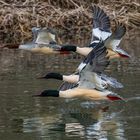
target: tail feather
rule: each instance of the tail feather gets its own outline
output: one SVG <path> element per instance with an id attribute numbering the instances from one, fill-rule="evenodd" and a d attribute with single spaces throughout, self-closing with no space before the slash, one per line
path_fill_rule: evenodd
<path id="1" fill-rule="evenodd" d="M 122 97 L 116 94 L 109 94 L 108 93 L 107 98 L 112 101 L 119 100 L 124 100 Z"/>
<path id="2" fill-rule="evenodd" d="M 121 57 L 130 58 L 132 57 L 125 51 L 118 47 L 117 48 L 116 50 Z"/>
<path id="3" fill-rule="evenodd" d="M 116 93 L 115 93 L 111 91 L 106 90 L 105 92 L 104 90 L 104 93 L 108 100 L 109 99 L 110 101 L 121 100 L 125 101 L 125 99 Z"/>

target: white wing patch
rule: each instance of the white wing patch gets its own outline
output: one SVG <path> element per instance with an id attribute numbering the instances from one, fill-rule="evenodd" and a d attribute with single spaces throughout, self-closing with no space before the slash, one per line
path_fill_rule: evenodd
<path id="1" fill-rule="evenodd" d="M 82 62 L 78 67 L 78 71 L 81 71 L 86 65 L 87 64 Z"/>
<path id="2" fill-rule="evenodd" d="M 49 43 L 48 39 L 47 39 L 43 36 L 45 35 L 40 33 L 37 38 L 35 42 L 35 43 L 39 44 L 48 45 Z"/>
<path id="3" fill-rule="evenodd" d="M 101 30 L 98 29 L 100 28 L 93 28 L 92 32 L 92 36 L 94 36 L 100 39 L 101 37 Z"/>
<path id="4" fill-rule="evenodd" d="M 101 31 L 101 37 L 103 41 L 107 39 L 111 34 L 110 32 Z"/>
<path id="5" fill-rule="evenodd" d="M 35 42 L 35 43 L 39 44 L 48 45 L 49 43 L 48 36 L 49 38 L 49 34 L 50 33 L 46 32 L 43 31 L 39 33 Z M 55 36 L 50 36 L 53 37 Z M 51 39 L 52 39 L 52 38 L 51 37 Z"/>
<path id="6" fill-rule="evenodd" d="M 107 39 L 111 34 L 110 32 L 101 31 L 99 28 L 93 28 L 92 32 L 92 36 L 94 36 L 98 38 L 98 39 L 102 39 L 103 41 Z"/>
<path id="7" fill-rule="evenodd" d="M 101 41 L 99 40 L 95 40 L 93 41 L 89 44 L 95 43 L 99 43 Z"/>

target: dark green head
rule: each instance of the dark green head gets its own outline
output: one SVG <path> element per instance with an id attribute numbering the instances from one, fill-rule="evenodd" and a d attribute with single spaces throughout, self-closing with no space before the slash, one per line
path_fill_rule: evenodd
<path id="1" fill-rule="evenodd" d="M 34 96 L 39 97 L 59 97 L 59 91 L 57 90 L 45 90 L 36 95 L 32 95 Z"/>

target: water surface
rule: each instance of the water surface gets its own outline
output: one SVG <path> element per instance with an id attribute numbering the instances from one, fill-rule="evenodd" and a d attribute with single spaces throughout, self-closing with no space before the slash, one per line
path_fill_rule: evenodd
<path id="1" fill-rule="evenodd" d="M 140 87 L 140 68 L 138 47 L 135 52 L 132 48 L 128 52 L 131 52 L 132 60 L 114 61 L 107 71 L 108 74 L 115 77 L 124 84 L 124 88 L 119 90 L 112 90 L 118 93 L 125 98 L 128 102 L 96 102 L 79 99 L 71 100 L 56 98 L 34 98 L 33 95 L 44 89 L 57 89 L 62 82 L 55 80 L 38 80 L 36 77 L 45 73 L 53 71 L 68 74 L 73 72 L 82 58 L 78 55 L 60 56 L 52 55 L 54 56 L 49 56 L 34 54 L 19 50 L 10 50 L 6 49 L 0 51 L 0 64 L 1 66 L 0 79 L 0 140 L 22 140 L 29 139 L 27 140 L 52 139 L 50 140 L 57 139 L 83 139 L 114 140 L 138 140 L 140 136 L 139 131 L 140 133 L 140 95 L 139 91 Z"/>

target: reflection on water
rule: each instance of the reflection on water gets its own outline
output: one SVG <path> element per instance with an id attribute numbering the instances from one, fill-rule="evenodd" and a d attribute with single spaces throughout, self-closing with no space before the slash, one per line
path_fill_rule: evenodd
<path id="1" fill-rule="evenodd" d="M 139 81 L 140 74 L 138 73 L 134 75 L 129 72 L 129 77 L 127 77 L 128 73 L 126 74 L 120 73 L 116 75 L 120 81 L 124 83 L 125 87 L 123 90 L 116 91 L 129 101 L 125 102 L 127 103 L 121 102 L 110 103 L 106 102 L 94 102 L 82 100 L 70 100 L 51 98 L 33 98 L 32 95 L 39 91 L 43 89 L 50 88 L 57 88 L 60 84 L 60 82 L 52 80 L 47 81 L 37 80 L 31 76 L 27 77 L 25 72 L 22 77 L 18 76 L 13 79 L 7 79 L 5 78 L 0 81 L 0 97 L 1 102 L 0 111 L 0 136 L 4 139 L 19 139 L 16 134 L 21 134 L 21 139 L 48 139 L 95 139 L 111 139 L 115 140 L 126 139 L 135 139 L 139 138 L 139 125 L 140 113 L 139 109 L 140 105 L 139 100 L 139 87 L 140 79 Z M 10 133 L 12 135 L 6 135 Z"/>
<path id="2" fill-rule="evenodd" d="M 47 114 L 43 117 L 34 118 L 28 119 L 24 119 L 23 126 L 23 131 L 26 132 L 30 132 L 37 131 L 41 133 L 44 137 L 49 135 L 47 134 L 51 133 L 51 131 L 65 133 L 65 137 L 71 137 L 87 138 L 91 139 L 93 138 L 102 139 L 102 138 L 106 139 L 109 137 L 111 137 L 115 139 L 121 137 L 123 138 L 124 134 L 122 133 L 124 132 L 121 124 L 115 120 L 114 119 L 114 115 L 115 114 L 110 114 L 111 119 L 109 119 L 103 111 L 102 109 L 95 109 L 93 108 L 89 110 L 83 111 L 83 108 L 80 109 L 75 111 L 74 110 L 74 108 L 71 108 L 73 111 L 68 112 L 66 111 L 68 113 L 61 113 L 61 115 L 57 116 L 50 116 Z"/>
<path id="3" fill-rule="evenodd" d="M 27 111 L 27 116 L 22 117 L 11 118 L 8 123 L 10 126 L 9 130 L 5 130 L 8 132 L 11 131 L 14 133 L 30 133 L 34 134 L 35 133 L 41 137 L 46 138 L 53 138 L 57 137 L 57 139 L 61 139 L 62 136 L 64 139 L 71 138 L 75 137 L 83 139 L 94 139 L 92 138 L 101 139 L 110 139 L 108 138 L 117 139 L 124 138 L 124 130 L 123 125 L 116 117 L 117 112 L 104 112 L 104 107 L 98 105 L 97 104 L 95 108 L 83 108 L 79 106 L 80 102 L 80 100 L 78 103 L 74 103 L 71 107 L 72 102 L 69 102 L 70 105 L 64 103 L 65 107 L 58 105 L 60 107 L 55 107 L 50 109 L 46 108 L 46 112 L 44 108 L 41 108 L 44 110 L 38 110 L 38 113 L 34 114 L 33 116 L 27 117 L 28 116 L 28 112 Z M 65 102 L 63 101 L 65 100 L 61 101 L 59 102 Z M 37 108 L 36 106 L 35 111 Z"/>
<path id="4" fill-rule="evenodd" d="M 62 82 L 55 80 L 40 80 L 36 79 L 37 76 L 52 71 L 64 73 L 68 74 L 73 72 L 81 59 L 81 57 L 77 55 L 61 56 L 54 55 L 53 56 L 48 56 L 36 54 L 19 50 L 10 50 L 6 49 L 0 51 L 0 66 L 1 64 L 0 78 L 0 140 L 8 140 L 12 139 L 16 140 L 29 139 L 27 140 L 50 139 L 83 139 L 116 140 L 139 139 L 140 125 L 140 101 L 139 103 L 140 97 L 139 91 L 140 83 L 140 60 L 138 51 L 140 51 L 136 44 L 136 49 L 124 46 L 129 51 L 132 56 L 132 60 L 117 61 L 113 61 L 111 67 L 108 68 L 107 73 L 115 77 L 124 84 L 124 88 L 115 91 L 128 100 L 126 103 L 122 102 L 109 103 L 107 102 L 94 102 L 76 99 L 74 100 L 69 100 L 54 98 L 33 98 L 32 95 L 44 89 L 56 89 Z M 126 39 L 122 44 L 129 45 Z M 138 44 L 138 39 L 136 38 L 137 42 Z M 133 42 L 129 43 L 133 45 Z"/>

